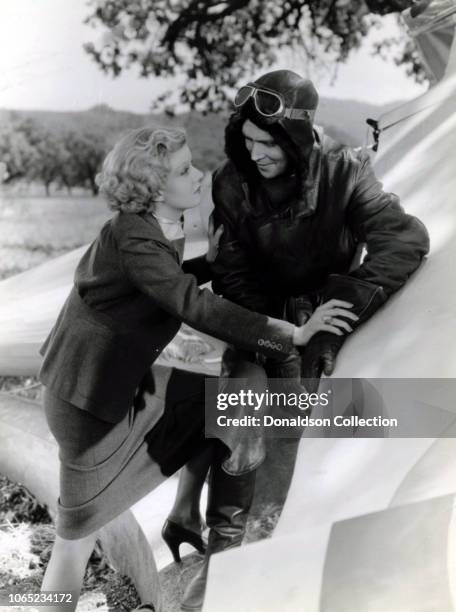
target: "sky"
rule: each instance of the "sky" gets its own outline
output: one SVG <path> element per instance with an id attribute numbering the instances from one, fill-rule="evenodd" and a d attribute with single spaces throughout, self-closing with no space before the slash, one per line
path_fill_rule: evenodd
<path id="1" fill-rule="evenodd" d="M 86 0 L 18 0 L 14 3 L 3 0 L 0 10 L 0 108 L 18 109 L 69 110 L 84 110 L 99 104 L 107 104 L 113 108 L 141 112 L 149 112 L 151 100 L 169 87 L 170 82 L 159 78 L 140 79 L 134 69 L 115 79 L 104 74 L 82 48 L 84 42 L 99 40 L 103 32 L 82 23 L 89 11 Z M 312 75 L 321 95 L 326 97 L 355 99 L 378 104 L 413 98 L 426 89 L 405 76 L 404 69 L 370 56 L 368 44 L 352 56 L 346 65 L 341 65 L 335 82 L 331 83 L 330 75 Z M 379 37 L 394 34 L 397 30 L 393 20 L 387 16 L 384 20 L 384 27 L 372 36 Z M 277 67 L 293 69 L 299 72 L 299 61 L 286 56 Z"/>

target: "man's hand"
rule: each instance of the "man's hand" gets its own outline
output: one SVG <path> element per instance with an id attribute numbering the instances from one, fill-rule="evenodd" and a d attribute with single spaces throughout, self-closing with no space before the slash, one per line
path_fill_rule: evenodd
<path id="1" fill-rule="evenodd" d="M 217 256 L 219 248 L 219 242 L 224 230 L 223 225 L 220 225 L 216 231 L 214 231 L 214 223 L 212 215 L 209 217 L 208 234 L 208 238 L 209 242 L 208 249 L 206 256 L 207 263 L 213 263 Z"/>
<path id="2" fill-rule="evenodd" d="M 320 378 L 322 374 L 329 376 L 333 373 L 335 367 L 337 355 L 345 339 L 342 332 L 338 338 L 328 333 L 318 333 L 305 349 L 301 353 L 302 359 L 301 376 L 304 378 Z"/>
<path id="3" fill-rule="evenodd" d="M 302 326 L 309 320 L 314 310 L 314 306 L 310 295 L 303 294 L 298 296 L 292 296 L 287 299 L 285 306 L 285 319 L 297 326 Z"/>
<path id="4" fill-rule="evenodd" d="M 386 297 L 382 288 L 371 283 L 347 276 L 333 274 L 329 277 L 328 282 L 322 294 L 322 299 L 331 298 L 328 304 L 335 301 L 335 296 L 348 300 L 353 306 L 353 314 L 357 314 L 356 318 L 351 317 L 353 328 L 356 328 L 370 317 L 385 301 Z M 343 331 L 339 334 L 329 333 L 330 329 L 315 334 L 301 352 L 301 374 L 303 378 L 318 378 L 323 374 L 330 376 L 334 371 L 337 355 L 347 336 Z"/>

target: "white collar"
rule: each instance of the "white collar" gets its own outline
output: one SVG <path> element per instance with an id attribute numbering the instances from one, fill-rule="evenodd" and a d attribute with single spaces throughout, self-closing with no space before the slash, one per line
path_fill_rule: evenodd
<path id="1" fill-rule="evenodd" d="M 181 219 L 175 220 L 170 219 L 156 215 L 154 215 L 165 237 L 170 241 L 179 239 L 184 238 L 183 223 Z"/>

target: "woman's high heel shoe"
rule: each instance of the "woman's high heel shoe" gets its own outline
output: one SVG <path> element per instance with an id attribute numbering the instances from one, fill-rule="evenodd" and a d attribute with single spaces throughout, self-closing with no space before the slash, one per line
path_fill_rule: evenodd
<path id="1" fill-rule="evenodd" d="M 173 556 L 175 562 L 180 563 L 181 559 L 179 549 L 180 544 L 185 542 L 191 544 L 196 550 L 202 554 L 204 554 L 206 550 L 206 545 L 200 534 L 183 527 L 177 523 L 168 519 L 167 518 L 162 529 L 162 537 L 168 546 Z"/>

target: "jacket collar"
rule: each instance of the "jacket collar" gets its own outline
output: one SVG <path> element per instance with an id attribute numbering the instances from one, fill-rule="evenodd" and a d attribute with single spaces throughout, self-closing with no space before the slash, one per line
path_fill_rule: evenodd
<path id="1" fill-rule="evenodd" d="M 167 238 L 158 221 L 153 215 L 141 213 L 118 213 L 118 215 L 128 215 L 128 219 L 130 220 L 130 226 L 134 229 L 135 235 L 140 236 L 146 239 L 151 239 L 162 244 L 168 248 L 171 248 L 177 260 L 180 262 L 181 249 L 183 236 L 175 241 Z"/>
<path id="2" fill-rule="evenodd" d="M 318 202 L 318 194 L 321 175 L 322 157 L 322 149 L 323 129 L 315 125 L 314 132 L 315 138 L 311 154 L 310 155 L 307 175 L 303 187 L 301 195 L 296 204 L 294 217 L 304 217 L 312 215 L 316 210 Z"/>

